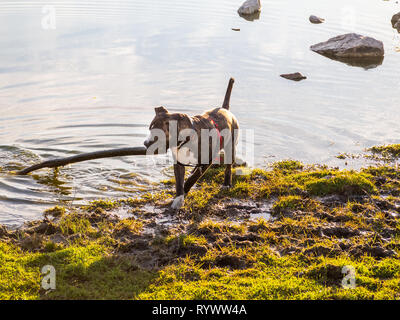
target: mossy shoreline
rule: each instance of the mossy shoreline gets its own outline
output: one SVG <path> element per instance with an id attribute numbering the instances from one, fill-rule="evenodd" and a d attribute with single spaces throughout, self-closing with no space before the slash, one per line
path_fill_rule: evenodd
<path id="1" fill-rule="evenodd" d="M 186 198 L 184 208 L 178 212 L 170 211 L 169 206 L 174 194 L 172 181 L 165 181 L 162 191 L 145 194 L 137 198 L 96 200 L 80 208 L 56 207 L 45 212 L 43 220 L 31 222 L 16 230 L 10 230 L 0 225 L 0 299 L 400 299 L 400 171 L 396 164 L 380 164 L 358 170 L 341 170 L 318 165 L 307 166 L 297 161 L 290 160 L 273 163 L 270 168 L 247 170 L 238 167 L 234 171 L 233 186 L 229 189 L 222 188 L 223 168 L 211 168 L 197 186 Z M 56 290 L 46 290 L 41 287 L 41 268 L 46 265 L 53 265 L 56 271 Z M 343 288 L 345 266 L 355 269 L 355 288 Z M 387 149 L 393 158 L 398 155 L 396 145 L 388 148 L 376 147 L 372 152 L 386 154 Z M 116 213 L 124 211 L 130 218 L 120 218 Z"/>

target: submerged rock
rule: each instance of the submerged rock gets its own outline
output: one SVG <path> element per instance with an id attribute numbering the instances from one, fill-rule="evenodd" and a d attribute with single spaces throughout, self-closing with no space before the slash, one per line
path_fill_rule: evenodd
<path id="1" fill-rule="evenodd" d="M 397 30 L 400 34 L 400 12 L 396 14 L 392 17 L 391 21 L 392 25 L 393 28 L 397 29 Z"/>
<path id="2" fill-rule="evenodd" d="M 260 0 L 246 0 L 238 10 L 239 15 L 251 15 L 256 13 L 260 11 L 261 9 L 261 4 Z"/>
<path id="3" fill-rule="evenodd" d="M 300 81 L 306 79 L 307 79 L 307 77 L 298 72 L 294 73 L 288 74 L 281 74 L 280 76 L 286 79 L 296 81 Z"/>
<path id="4" fill-rule="evenodd" d="M 312 15 L 309 17 L 309 21 L 314 24 L 320 24 L 324 22 L 325 20 L 325 19 L 315 16 L 316 15 Z"/>
<path id="5" fill-rule="evenodd" d="M 311 50 L 325 56 L 331 57 L 344 58 L 369 58 L 384 57 L 384 47 L 382 42 L 373 38 L 353 33 L 348 34 L 342 35 L 332 38 L 327 41 L 316 44 L 310 47 Z"/>

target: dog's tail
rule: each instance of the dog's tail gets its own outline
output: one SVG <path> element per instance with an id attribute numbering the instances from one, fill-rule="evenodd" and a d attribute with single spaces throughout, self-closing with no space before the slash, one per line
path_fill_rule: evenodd
<path id="1" fill-rule="evenodd" d="M 233 85 L 235 80 L 232 78 L 230 78 L 226 93 L 225 98 L 223 103 L 222 108 L 229 110 L 230 106 L 230 99 Z"/>

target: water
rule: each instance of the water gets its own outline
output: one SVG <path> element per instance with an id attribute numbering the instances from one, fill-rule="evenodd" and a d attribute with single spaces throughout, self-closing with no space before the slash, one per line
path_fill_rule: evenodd
<path id="1" fill-rule="evenodd" d="M 221 104 L 229 77 L 236 79 L 231 102 L 232 110 L 239 120 L 242 128 L 255 130 L 255 166 L 263 166 L 270 161 L 293 158 L 309 163 L 337 164 L 336 154 L 343 152 L 356 153 L 366 147 L 378 144 L 400 142 L 399 84 L 400 36 L 390 25 L 391 16 L 400 11 L 400 5 L 393 1 L 371 0 L 301 0 L 264 0 L 260 19 L 252 22 L 239 17 L 236 11 L 243 0 L 195 0 L 51 1 L 13 1 L 0 1 L 0 191 L 0 224 L 14 225 L 39 217 L 43 209 L 58 203 L 76 205 L 95 198 L 131 196 L 140 191 L 156 188 L 152 183 L 172 174 L 167 166 L 157 165 L 143 157 L 100 160 L 77 164 L 63 169 L 56 176 L 52 170 L 43 170 L 26 177 L 13 176 L 9 172 L 41 160 L 110 148 L 142 145 L 156 106 L 165 105 L 169 110 L 195 114 Z M 328 59 L 310 51 L 308 46 L 346 32 L 355 32 L 374 37 L 384 42 L 386 54 L 382 65 L 368 70 Z M 43 6 L 51 4 L 56 9 L 56 29 L 42 29 Z M 280 74 L 300 71 L 309 78 L 301 82 L 293 82 L 280 78 Z M 310 13 L 326 18 L 326 23 L 314 26 L 308 20 Z M 241 28 L 239 33 L 231 28 Z"/>

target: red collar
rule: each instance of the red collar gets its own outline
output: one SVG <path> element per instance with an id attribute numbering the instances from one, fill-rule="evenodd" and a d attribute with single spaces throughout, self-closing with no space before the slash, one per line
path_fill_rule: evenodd
<path id="1" fill-rule="evenodd" d="M 223 141 L 222 136 L 218 127 L 218 126 L 214 120 L 210 117 L 208 117 L 209 120 L 216 130 L 219 137 L 220 143 L 220 148 L 221 148 L 225 147 L 223 145 Z M 218 154 L 215 159 L 215 161 L 219 161 L 220 164 L 222 160 L 222 158 L 218 155 L 220 154 Z"/>
<path id="2" fill-rule="evenodd" d="M 209 119 L 211 123 L 215 128 L 219 137 L 221 146 L 222 146 L 222 136 L 218 127 L 218 126 L 214 120 L 210 117 L 207 119 Z"/>

